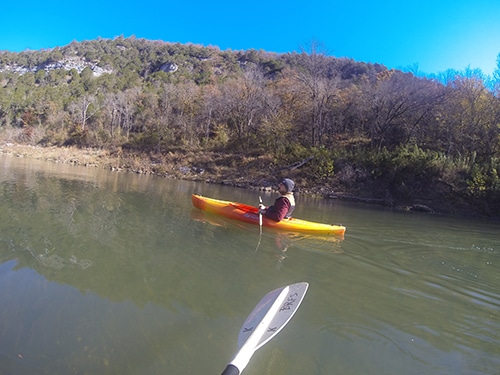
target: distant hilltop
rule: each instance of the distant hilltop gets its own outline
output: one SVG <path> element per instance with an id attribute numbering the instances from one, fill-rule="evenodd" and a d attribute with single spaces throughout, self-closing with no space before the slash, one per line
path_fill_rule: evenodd
<path id="1" fill-rule="evenodd" d="M 301 53 L 281 54 L 252 49 L 243 51 L 230 50 L 222 51 L 217 46 L 204 46 L 143 39 L 118 37 L 114 39 L 99 39 L 80 42 L 75 41 L 65 46 L 38 50 L 27 50 L 20 52 L 0 51 L 0 72 L 20 74 L 44 72 L 48 73 L 59 70 L 82 72 L 86 69 L 92 71 L 92 76 L 97 77 L 107 74 L 126 74 L 132 71 L 145 78 L 152 74 L 174 73 L 178 76 L 194 80 L 197 84 L 210 83 L 214 77 L 222 78 L 234 75 L 251 66 L 258 66 L 267 78 L 272 78 L 286 67 L 293 67 Z M 345 58 L 325 57 L 340 74 L 343 79 L 350 79 L 364 75 L 373 76 L 382 71 L 388 70 L 385 66 L 378 64 L 369 64 Z"/>

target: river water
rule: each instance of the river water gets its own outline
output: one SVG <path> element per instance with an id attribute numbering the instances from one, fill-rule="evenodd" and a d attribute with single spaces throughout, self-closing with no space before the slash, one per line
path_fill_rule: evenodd
<path id="1" fill-rule="evenodd" d="M 207 215 L 191 207 L 191 193 L 256 205 L 258 192 L 221 186 L 55 164 L 4 156 L 0 158 L 0 374 L 220 374 L 237 350 L 237 335 L 248 314 L 267 292 L 292 283 L 306 281 L 311 285 L 299 311 L 281 333 L 254 354 L 244 373 L 248 375 L 363 374 L 496 374 L 500 372 L 500 223 L 486 220 L 466 219 L 416 213 L 396 213 L 387 209 L 298 196 L 295 216 L 324 223 L 342 223 L 348 228 L 344 238 L 291 236 L 265 230 L 260 237 L 258 227 Z M 264 194 L 264 202 L 271 204 L 276 195 Z"/>

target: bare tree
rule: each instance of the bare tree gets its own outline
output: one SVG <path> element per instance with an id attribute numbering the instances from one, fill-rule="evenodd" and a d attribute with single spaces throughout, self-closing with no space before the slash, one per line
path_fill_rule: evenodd
<path id="1" fill-rule="evenodd" d="M 263 117 L 266 109 L 264 102 L 265 83 L 262 73 L 255 69 L 250 69 L 242 76 L 229 80 L 220 86 L 220 93 L 217 103 L 217 111 L 221 122 L 227 124 L 230 129 L 234 129 L 237 137 L 240 141 L 252 134 L 256 133 Z"/>
<path id="2" fill-rule="evenodd" d="M 130 135 L 130 131 L 133 125 L 134 121 L 134 115 L 136 110 L 137 102 L 139 96 L 141 92 L 139 88 L 126 89 L 128 90 L 122 92 L 118 92 L 115 97 L 116 105 L 120 120 L 120 126 L 126 133 L 126 137 L 128 141 Z"/>
<path id="3" fill-rule="evenodd" d="M 453 133 L 452 141 L 456 153 L 467 154 L 475 153 L 489 157 L 495 154 L 499 149 L 499 143 L 500 129 L 497 127 L 500 122 L 500 109 L 498 105 L 498 98 L 485 87 L 484 81 L 481 76 L 469 71 L 468 73 L 457 77 L 450 85 L 450 93 L 448 97 L 447 104 L 448 111 L 447 116 L 448 125 Z"/>
<path id="4" fill-rule="evenodd" d="M 302 95 L 308 109 L 304 121 L 309 124 L 310 130 L 310 143 L 314 146 L 321 142 L 322 138 L 329 126 L 329 121 L 328 112 L 330 111 L 338 89 L 340 80 L 336 67 L 323 51 L 319 43 L 312 41 L 309 54 L 303 50 L 298 57 L 298 68 L 294 77 L 299 89 L 298 95 Z"/>
<path id="5" fill-rule="evenodd" d="M 438 89 L 438 83 L 417 78 L 411 74 L 394 71 L 384 71 L 378 74 L 376 83 L 364 85 L 363 96 L 364 105 L 363 110 L 369 136 L 373 147 L 379 148 L 386 147 L 391 148 L 410 141 L 414 137 L 413 144 L 423 140 L 424 124 L 430 121 L 432 112 L 438 102 L 443 95 L 443 91 Z"/>
<path id="6" fill-rule="evenodd" d="M 80 126 L 82 131 L 85 131 L 88 120 L 92 118 L 100 110 L 101 106 L 98 95 L 99 90 L 98 88 L 95 94 L 90 94 L 86 93 L 78 98 L 78 99 L 69 106 L 69 110 L 74 120 L 74 122 Z"/>

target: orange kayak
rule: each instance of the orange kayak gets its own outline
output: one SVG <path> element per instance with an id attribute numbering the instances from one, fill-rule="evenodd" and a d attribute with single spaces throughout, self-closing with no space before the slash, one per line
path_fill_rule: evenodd
<path id="1" fill-rule="evenodd" d="M 248 223 L 259 225 L 259 216 L 257 207 L 240 203 L 232 202 L 210 198 L 195 194 L 192 194 L 192 202 L 195 207 L 204 211 L 220 215 L 232 219 L 242 221 Z M 343 235 L 346 229 L 343 225 L 326 224 L 298 219 L 299 218 L 290 218 L 277 222 L 263 216 L 262 219 L 262 225 L 266 227 L 273 228 L 285 231 L 305 233 L 309 233 L 333 235 Z"/>

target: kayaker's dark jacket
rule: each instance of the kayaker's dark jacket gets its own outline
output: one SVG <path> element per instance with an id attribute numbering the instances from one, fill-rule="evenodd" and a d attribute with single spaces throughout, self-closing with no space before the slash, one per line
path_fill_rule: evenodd
<path id="1" fill-rule="evenodd" d="M 276 199 L 275 203 L 271 206 L 267 207 L 266 212 L 263 214 L 268 218 L 278 222 L 286 218 L 290 218 L 295 207 L 295 202 L 294 198 L 293 193 L 288 193 Z"/>

